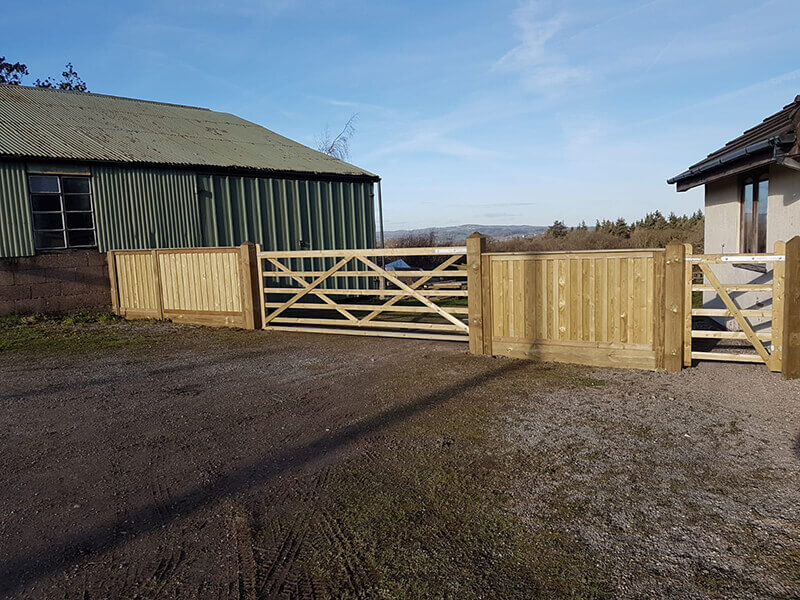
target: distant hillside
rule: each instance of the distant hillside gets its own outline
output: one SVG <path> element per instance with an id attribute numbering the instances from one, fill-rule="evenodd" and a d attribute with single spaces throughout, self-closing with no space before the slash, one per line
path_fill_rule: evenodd
<path id="1" fill-rule="evenodd" d="M 448 242 L 463 242 L 467 236 L 476 231 L 498 240 L 503 240 L 517 237 L 530 236 L 545 232 L 549 228 L 545 226 L 515 225 L 491 225 L 466 224 L 457 226 L 425 228 L 421 229 L 385 231 L 385 236 L 387 240 L 402 238 L 410 236 L 427 236 L 433 233 L 437 241 Z"/>

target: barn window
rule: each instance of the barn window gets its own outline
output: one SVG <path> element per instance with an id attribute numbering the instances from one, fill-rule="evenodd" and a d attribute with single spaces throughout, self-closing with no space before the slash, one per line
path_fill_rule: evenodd
<path id="1" fill-rule="evenodd" d="M 29 185 L 35 244 L 36 249 L 43 250 L 74 248 L 88 248 L 96 246 L 95 227 L 93 214 L 90 181 L 88 177 L 60 175 L 30 175 Z"/>
<path id="2" fill-rule="evenodd" d="M 749 176 L 743 182 L 741 192 L 741 242 L 740 251 L 744 253 L 766 253 L 767 241 L 767 213 L 769 182 L 767 173 L 759 176 Z"/>

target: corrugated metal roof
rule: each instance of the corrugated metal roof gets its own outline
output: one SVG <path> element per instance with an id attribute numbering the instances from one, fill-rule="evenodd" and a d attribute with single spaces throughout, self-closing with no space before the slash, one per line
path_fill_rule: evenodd
<path id="1" fill-rule="evenodd" d="M 233 168 L 317 175 L 343 175 L 378 179 L 374 174 L 314 150 L 236 116 L 202 108 L 86 93 L 7 85 L 0 85 L 0 156 L 43 159 L 58 159 L 179 166 Z"/>

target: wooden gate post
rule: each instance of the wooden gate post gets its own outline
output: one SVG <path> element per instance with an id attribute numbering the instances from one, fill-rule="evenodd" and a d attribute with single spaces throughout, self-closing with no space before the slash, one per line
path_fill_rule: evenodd
<path id="1" fill-rule="evenodd" d="M 244 322 L 243 329 L 261 329 L 261 312 L 259 304 L 261 304 L 259 264 L 256 246 L 251 242 L 246 242 L 239 246 L 239 255 L 238 260 L 240 284 L 240 292 Z"/>
<path id="2" fill-rule="evenodd" d="M 484 318 L 483 293 L 482 288 L 483 279 L 482 274 L 482 255 L 486 249 L 486 237 L 476 232 L 467 237 L 466 243 L 467 251 L 468 286 L 468 311 L 469 333 L 469 349 L 472 354 L 484 354 L 483 326 Z"/>
<path id="3" fill-rule="evenodd" d="M 666 249 L 666 267 L 664 293 L 665 310 L 664 327 L 664 366 L 667 371 L 674 372 L 679 372 L 683 368 L 684 333 L 685 286 L 692 283 L 685 281 L 685 246 L 681 243 L 670 243 Z"/>
<path id="4" fill-rule="evenodd" d="M 777 261 L 772 264 L 773 277 L 772 290 L 772 313 L 770 358 L 767 365 L 771 372 L 782 372 L 784 303 L 785 295 L 785 277 L 786 265 L 785 261 Z M 786 257 L 786 242 L 778 240 L 774 245 L 774 254 Z"/>
<path id="5" fill-rule="evenodd" d="M 116 257 L 114 249 L 107 252 L 107 260 L 109 273 L 110 289 L 112 308 L 113 314 L 120 315 L 119 296 L 116 266 Z"/>
<path id="6" fill-rule="evenodd" d="M 786 243 L 784 295 L 783 302 L 783 340 L 782 371 L 784 378 L 789 379 L 800 378 L 800 236 L 795 236 Z"/>

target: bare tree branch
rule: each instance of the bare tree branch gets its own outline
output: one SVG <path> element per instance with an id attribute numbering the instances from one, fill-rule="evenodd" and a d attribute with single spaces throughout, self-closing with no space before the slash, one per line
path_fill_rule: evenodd
<path id="1" fill-rule="evenodd" d="M 356 132 L 355 124 L 358 119 L 358 114 L 354 113 L 348 120 L 339 134 L 332 138 L 327 125 L 322 133 L 316 138 L 316 147 L 319 151 L 341 160 L 347 159 L 350 155 L 349 142 L 352 137 Z"/>

